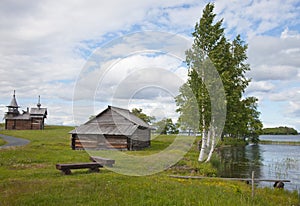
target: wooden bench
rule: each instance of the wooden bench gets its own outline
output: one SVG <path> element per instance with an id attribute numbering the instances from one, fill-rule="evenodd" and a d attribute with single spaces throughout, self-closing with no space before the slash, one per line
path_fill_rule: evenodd
<path id="1" fill-rule="evenodd" d="M 112 167 L 113 165 L 114 163 L 115 165 L 115 160 L 105 158 L 97 156 L 91 156 L 90 159 L 91 161 L 96 162 L 104 166 L 107 166 Z"/>
<path id="2" fill-rule="evenodd" d="M 99 172 L 99 168 L 102 167 L 103 167 L 103 165 L 96 162 L 89 162 L 87 163 L 80 163 L 62 164 L 56 164 L 56 169 L 61 170 L 62 173 L 66 175 L 70 175 L 71 173 L 71 169 L 80 169 L 89 168 L 89 171 L 94 172 Z"/>

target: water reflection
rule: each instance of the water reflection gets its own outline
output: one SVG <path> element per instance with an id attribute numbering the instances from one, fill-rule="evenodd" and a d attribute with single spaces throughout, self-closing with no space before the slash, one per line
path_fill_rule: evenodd
<path id="1" fill-rule="evenodd" d="M 221 160 L 221 164 L 218 172 L 220 177 L 230 177 L 247 178 L 251 177 L 252 170 L 253 171 L 255 171 L 255 178 L 260 178 L 261 176 L 261 168 L 263 159 L 262 158 L 260 147 L 259 145 L 248 145 L 244 147 L 226 147 L 219 150 L 218 151 L 218 155 L 220 156 Z"/>
<path id="2" fill-rule="evenodd" d="M 300 146 L 284 145 L 260 145 L 262 149 L 264 158 L 263 165 L 264 163 L 263 170 L 263 178 L 280 179 L 287 179 L 291 181 L 291 183 L 286 183 L 284 188 L 291 190 L 299 190 L 300 186 Z M 267 185 L 265 182 L 263 185 Z"/>
<path id="3" fill-rule="evenodd" d="M 255 170 L 255 178 L 264 179 L 286 179 L 292 181 L 289 183 L 285 183 L 285 188 L 289 190 L 299 190 L 300 186 L 300 146 L 282 145 L 248 145 L 244 147 L 228 147 L 222 148 L 218 150 L 218 155 L 220 156 L 221 162 L 218 172 L 221 177 L 251 178 L 251 172 Z M 271 187 L 275 183 L 267 182 L 259 182 L 259 186 L 266 186 Z"/>

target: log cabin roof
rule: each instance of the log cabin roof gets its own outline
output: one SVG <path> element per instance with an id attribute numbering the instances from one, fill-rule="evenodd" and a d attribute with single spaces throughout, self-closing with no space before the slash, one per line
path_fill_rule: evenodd
<path id="1" fill-rule="evenodd" d="M 10 103 L 7 107 L 18 108 L 19 108 L 18 104 L 17 103 L 15 95 L 15 90 L 12 98 L 12 99 Z"/>
<path id="2" fill-rule="evenodd" d="M 119 114 L 124 117 L 128 120 L 135 124 L 146 128 L 150 128 L 150 125 L 149 125 L 141 119 L 136 116 L 128 110 L 126 109 L 119 108 L 117 107 L 110 106 L 108 107 L 112 109 L 111 110 Z"/>
<path id="3" fill-rule="evenodd" d="M 18 114 L 17 116 L 13 116 L 7 115 L 6 114 L 5 119 L 16 120 L 29 120 L 33 118 L 37 119 L 41 119 L 46 118 L 46 115 L 37 115 L 26 112 L 22 114 Z"/>
<path id="4" fill-rule="evenodd" d="M 39 107 L 37 108 L 31 108 L 29 113 L 29 108 L 27 108 L 27 111 L 23 111 L 23 114 L 21 114 L 18 110 L 18 108 L 20 108 L 17 103 L 15 92 L 15 89 L 13 95 L 11 102 L 7 107 L 10 108 L 14 108 L 13 112 L 9 111 L 6 114 L 4 118 L 6 119 L 23 120 L 29 120 L 32 118 L 47 118 L 47 108 L 41 108 L 40 100 L 40 96 L 39 95 L 39 100 L 37 106 Z M 9 115 L 9 113 L 13 113 L 15 115 Z"/>
<path id="5" fill-rule="evenodd" d="M 46 116 L 47 114 L 47 108 L 31 108 L 30 110 L 30 114 L 36 116 Z"/>
<path id="6" fill-rule="evenodd" d="M 136 129 L 139 128 L 147 129 L 151 129 L 150 125 L 134 115 L 129 110 L 110 106 L 95 117 L 84 124 L 80 126 L 69 132 L 71 134 L 97 134 L 120 135 L 129 135 L 133 134 Z"/>
<path id="7" fill-rule="evenodd" d="M 69 133 L 74 134 L 100 134 L 119 135 L 124 135 L 128 136 L 133 134 L 134 132 L 138 127 L 139 126 L 133 125 L 107 125 L 91 123 L 91 124 L 84 125 L 86 124 L 80 126 L 76 128 Z"/>
<path id="8" fill-rule="evenodd" d="M 16 116 L 11 116 L 7 115 L 5 118 L 5 119 L 9 119 L 13 120 L 11 119 L 16 120 L 30 120 L 32 118 L 29 113 L 23 113 L 25 114 L 20 114 Z"/>

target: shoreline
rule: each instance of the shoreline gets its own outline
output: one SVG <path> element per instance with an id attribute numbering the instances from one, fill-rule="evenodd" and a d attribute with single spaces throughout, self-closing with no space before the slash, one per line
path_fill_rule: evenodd
<path id="1" fill-rule="evenodd" d="M 259 144 L 265 144 L 280 145 L 291 145 L 300 146 L 300 141 L 295 141 L 297 142 L 293 141 L 279 141 L 265 140 L 261 140 L 260 139 Z"/>

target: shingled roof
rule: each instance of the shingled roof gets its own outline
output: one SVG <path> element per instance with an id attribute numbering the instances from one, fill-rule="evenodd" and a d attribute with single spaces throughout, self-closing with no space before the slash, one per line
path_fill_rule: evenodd
<path id="1" fill-rule="evenodd" d="M 15 108 L 19 108 L 19 107 L 16 100 L 15 93 L 15 89 L 14 92 L 12 99 L 10 103 L 7 107 Z"/>
<path id="2" fill-rule="evenodd" d="M 43 116 L 47 115 L 47 108 L 31 108 L 30 110 L 30 114 L 36 116 L 34 115 L 39 116 Z"/>
<path id="3" fill-rule="evenodd" d="M 11 101 L 9 105 L 7 106 L 9 109 L 7 113 L 6 114 L 5 119 L 8 119 L 13 120 L 11 119 L 20 120 L 29 120 L 32 118 L 47 118 L 47 108 L 41 108 L 40 100 L 40 96 L 39 95 L 39 100 L 37 106 L 37 108 L 31 108 L 29 113 L 29 108 L 27 108 L 27 111 L 23 111 L 23 114 L 21 114 L 18 110 L 18 108 L 20 108 L 17 103 L 15 92 L 15 89 L 13 95 L 13 96 Z M 9 114 L 13 114 L 14 115 L 9 115 Z"/>
<path id="4" fill-rule="evenodd" d="M 111 106 L 107 106 L 109 107 L 95 117 L 82 125 L 69 132 L 71 134 L 96 134 L 119 135 L 129 135 L 133 134 L 138 127 L 143 128 L 152 128 L 148 124 L 133 114 L 129 110 Z"/>

